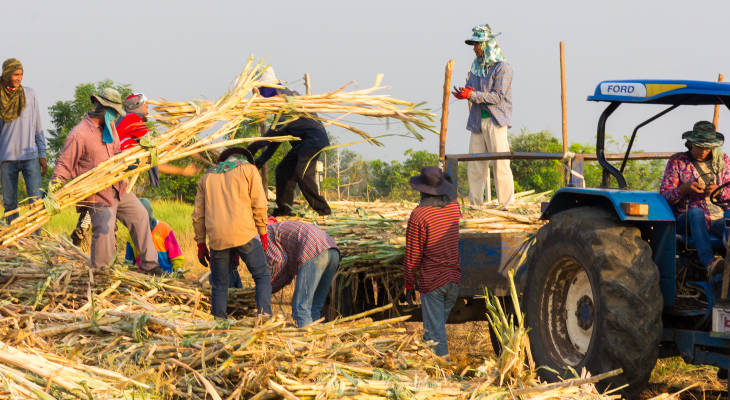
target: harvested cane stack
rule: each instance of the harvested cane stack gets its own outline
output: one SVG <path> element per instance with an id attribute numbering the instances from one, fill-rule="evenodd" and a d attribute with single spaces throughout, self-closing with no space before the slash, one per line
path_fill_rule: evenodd
<path id="1" fill-rule="evenodd" d="M 72 206 L 91 195 L 121 180 L 132 179 L 159 163 L 165 163 L 202 152 L 241 143 L 257 141 L 262 138 L 230 139 L 242 122 L 260 119 L 265 112 L 277 113 L 291 120 L 317 112 L 338 112 L 379 117 L 390 117 L 400 119 L 420 139 L 414 127 L 432 130 L 428 122 L 432 121 L 433 115 L 411 103 L 382 96 L 369 95 L 372 91 L 383 89 L 377 84 L 369 90 L 346 93 L 337 91 L 314 98 L 310 96 L 281 99 L 263 99 L 251 91 L 268 83 L 258 80 L 265 66 L 254 64 L 252 56 L 232 89 L 218 100 L 176 116 L 168 130 L 156 136 L 144 140 L 141 144 L 123 152 L 59 187 L 51 186 L 44 201 L 32 203 L 14 211 L 21 215 L 9 225 L 0 227 L 0 247 L 6 246 L 35 231 L 48 221 L 51 215 L 66 207 Z M 275 141 L 297 140 L 292 137 L 266 138 Z M 208 136 L 200 136 L 223 123 L 223 125 Z M 136 164 L 135 170 L 128 168 Z M 341 124 L 336 121 L 329 121 L 334 124 Z"/>
<path id="2" fill-rule="evenodd" d="M 329 203 L 334 212 L 331 216 L 319 217 L 301 208 L 294 210 L 303 216 L 295 218 L 317 224 L 336 240 L 343 257 L 335 280 L 333 305 L 337 314 L 346 315 L 391 303 L 399 305 L 399 296 L 405 291 L 402 276 L 402 264 L 405 247 L 405 234 L 408 217 L 417 204 L 404 201 L 399 203 L 387 202 L 354 202 L 336 201 Z M 463 218 L 460 224 L 460 232 L 466 234 L 478 232 L 501 233 L 514 233 L 535 232 L 541 225 L 539 218 L 539 200 L 549 193 L 522 192 L 516 194 L 516 200 L 509 211 L 486 208 L 474 209 L 462 207 Z M 389 314 L 396 315 L 405 310 L 396 306 Z"/>
<path id="3" fill-rule="evenodd" d="M 456 372 L 430 351 L 431 343 L 424 343 L 419 334 L 410 332 L 401 324 L 408 316 L 374 322 L 367 315 L 387 311 L 390 305 L 354 316 L 297 329 L 279 315 L 268 319 L 245 318 L 237 320 L 215 321 L 201 308 L 205 300 L 197 291 L 169 278 L 137 279 L 123 271 L 114 270 L 108 279 L 97 273 L 95 287 L 90 286 L 88 301 L 62 301 L 53 286 L 62 284 L 66 276 L 81 279 L 75 270 L 85 271 L 85 262 L 64 241 L 33 244 L 29 238 L 19 242 L 26 249 L 14 256 L 7 249 L 0 251 L 2 265 L 30 265 L 34 272 L 24 270 L 5 280 L 2 287 L 31 288 L 28 284 L 45 268 L 50 279 L 37 279 L 38 286 L 49 286 L 39 299 L 36 290 L 10 290 L 15 296 L 0 307 L 3 325 L 15 327 L 0 332 L 0 398 L 85 399 L 160 398 L 211 399 L 309 399 L 332 398 L 367 399 L 415 398 L 432 399 L 494 399 L 512 395 L 522 398 L 541 398 L 609 399 L 596 391 L 592 383 L 606 376 L 583 377 L 553 385 L 540 384 L 535 377 L 534 368 L 522 365 L 525 342 L 522 321 L 500 333 L 504 346 L 518 345 L 517 357 L 510 361 L 510 352 Z M 500 310 L 492 316 L 507 321 L 507 316 Z M 6 268 L 2 276 L 13 274 Z"/>

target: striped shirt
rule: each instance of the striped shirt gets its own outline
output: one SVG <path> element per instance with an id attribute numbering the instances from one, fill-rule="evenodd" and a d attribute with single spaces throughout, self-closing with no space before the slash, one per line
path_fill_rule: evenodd
<path id="1" fill-rule="evenodd" d="M 267 230 L 269 245 L 266 251 L 267 261 L 271 272 L 272 282 L 272 293 L 276 293 L 293 280 L 301 265 L 329 249 L 338 249 L 335 241 L 322 230 L 314 225 L 298 221 L 283 221 L 267 225 Z"/>
<path id="2" fill-rule="evenodd" d="M 412 212 L 408 222 L 406 234 L 406 246 L 404 262 L 404 277 L 407 287 L 415 287 L 423 294 L 452 282 L 459 285 L 461 278 L 461 273 L 458 246 L 460 209 L 458 204 L 455 200 L 444 207 L 426 206 L 418 206 Z"/>
<path id="3" fill-rule="evenodd" d="M 485 77 L 479 77 L 469 73 L 466 85 L 475 88 L 469 98 L 470 106 L 470 111 L 467 126 L 468 131 L 477 133 L 481 132 L 482 109 L 486 110 L 496 124 L 501 127 L 506 126 L 511 126 L 512 102 L 512 92 L 511 88 L 513 73 L 511 66 L 506 62 L 499 62 L 488 68 Z"/>

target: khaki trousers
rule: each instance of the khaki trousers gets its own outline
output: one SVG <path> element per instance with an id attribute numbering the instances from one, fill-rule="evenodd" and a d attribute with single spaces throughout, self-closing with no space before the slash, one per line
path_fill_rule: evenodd
<path id="1" fill-rule="evenodd" d="M 471 133 L 469 149 L 469 153 L 504 152 L 510 152 L 507 127 L 500 127 L 493 123 L 492 118 L 483 118 L 481 124 L 481 133 Z M 467 163 L 467 172 L 469 187 L 469 200 L 471 205 L 479 206 L 483 204 L 489 161 L 472 161 Z M 500 205 L 507 205 L 514 200 L 514 182 L 509 160 L 494 160 L 493 165 L 493 173 L 497 196 Z"/>
<path id="2" fill-rule="evenodd" d="M 128 229 L 134 245 L 140 251 L 141 268 L 145 270 L 151 270 L 158 266 L 158 256 L 150 229 L 148 212 L 133 193 L 122 193 L 119 201 L 110 207 L 95 206 L 90 209 L 92 228 L 91 255 L 91 264 L 93 268 L 99 268 L 109 265 L 116 253 L 116 245 L 115 230 L 116 220 L 119 219 Z"/>

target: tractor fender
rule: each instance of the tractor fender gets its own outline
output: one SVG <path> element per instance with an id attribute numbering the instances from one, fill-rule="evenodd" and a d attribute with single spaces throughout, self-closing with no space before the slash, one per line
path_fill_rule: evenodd
<path id="1" fill-rule="evenodd" d="M 541 219 L 550 219 L 553 215 L 569 209 L 586 206 L 599 207 L 611 211 L 621 221 L 642 221 L 675 222 L 675 217 L 665 198 L 660 194 L 655 192 L 622 190 L 618 189 L 598 188 L 580 188 L 566 187 L 558 190 L 553 196 L 542 214 Z M 627 215 L 624 211 L 622 203 L 639 203 L 648 205 L 648 216 L 637 216 Z"/>

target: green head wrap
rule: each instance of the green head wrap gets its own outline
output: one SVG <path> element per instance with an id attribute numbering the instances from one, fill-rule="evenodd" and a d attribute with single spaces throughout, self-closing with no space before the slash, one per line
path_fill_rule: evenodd
<path id="1" fill-rule="evenodd" d="M 5 122 L 9 122 L 18 118 L 26 106 L 26 99 L 22 85 L 14 90 L 10 90 L 7 86 L 10 85 L 10 76 L 16 71 L 24 68 L 18 59 L 10 58 L 3 62 L 2 67 L 2 74 L 1 76 L 2 84 L 0 88 L 0 119 Z"/>
<path id="2" fill-rule="evenodd" d="M 2 65 L 2 80 L 7 83 L 9 83 L 10 77 L 15 71 L 23 69 L 22 63 L 18 60 L 14 58 L 9 58 L 4 61 Z"/>

